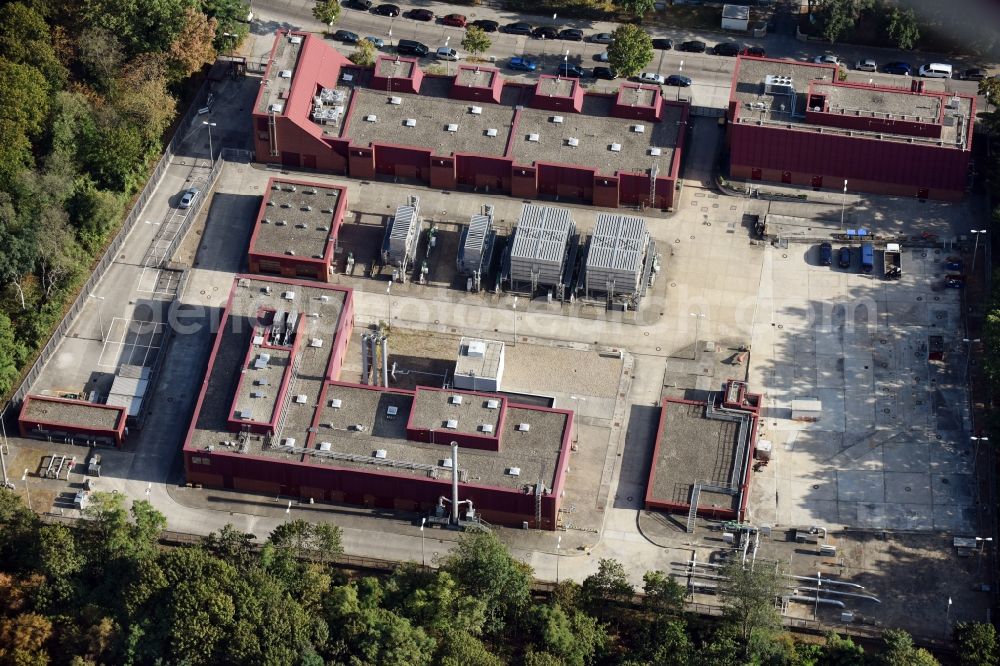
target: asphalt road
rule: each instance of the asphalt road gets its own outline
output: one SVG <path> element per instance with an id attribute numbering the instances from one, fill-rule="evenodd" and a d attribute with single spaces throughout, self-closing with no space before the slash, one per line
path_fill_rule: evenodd
<path id="1" fill-rule="evenodd" d="M 265 56 L 271 43 L 265 38 L 279 28 L 292 28 L 320 32 L 345 29 L 363 36 L 371 35 L 386 41 L 385 52 L 400 38 L 421 41 L 433 50 L 446 44 L 460 51 L 465 30 L 434 22 L 420 22 L 402 16 L 390 18 L 351 8 L 344 8 L 339 21 L 332 30 L 312 17 L 313 0 L 258 0 L 253 5 L 254 17 L 253 32 L 257 37 L 253 56 Z M 649 28 L 650 36 L 670 38 L 676 43 L 698 38 L 711 46 L 724 40 L 765 47 L 769 56 L 806 61 L 820 54 L 829 53 L 851 63 L 863 58 L 873 58 L 880 63 L 902 60 L 917 66 L 925 60 L 950 61 L 943 57 L 888 49 L 859 48 L 847 45 L 826 48 L 822 45 L 804 44 L 787 35 L 771 34 L 761 39 L 745 39 L 720 33 L 697 34 L 686 31 Z M 657 50 L 647 70 L 666 75 L 682 73 L 694 81 L 691 89 L 665 89 L 666 94 L 690 98 L 695 105 L 723 108 L 727 104 L 735 58 L 686 52 Z M 493 44 L 485 56 L 495 56 L 501 68 L 511 56 L 526 56 L 541 62 L 538 72 L 528 74 L 505 69 L 505 75 L 513 79 L 532 80 L 540 73 L 553 73 L 563 60 L 589 69 L 600 64 L 594 57 L 606 50 L 605 46 L 593 43 L 538 39 L 492 32 Z M 468 7 L 436 2 L 407 4 L 397 2 L 405 14 L 414 7 L 428 7 L 439 17 L 452 13 L 464 14 L 469 20 L 491 19 L 503 24 L 522 20 L 535 26 L 548 25 L 560 28 L 573 27 L 582 29 L 587 37 L 600 32 L 611 32 L 618 24 L 580 20 L 567 20 L 514 14 L 483 6 Z M 976 95 L 978 85 L 971 81 L 927 79 L 928 89 Z M 848 80 L 906 86 L 907 77 L 878 73 L 852 72 Z M 583 80 L 586 86 L 600 89 L 615 89 L 618 82 L 595 80 L 589 77 Z M 353 52 L 354 46 L 330 40 L 345 56 Z M 976 64 L 952 61 L 956 70 Z M 424 63 L 448 67 L 431 56 Z M 984 100 L 980 98 L 978 109 L 985 108 Z"/>

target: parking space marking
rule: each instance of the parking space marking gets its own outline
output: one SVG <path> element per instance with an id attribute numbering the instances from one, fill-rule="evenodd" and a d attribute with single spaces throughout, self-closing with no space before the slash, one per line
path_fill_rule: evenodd
<path id="1" fill-rule="evenodd" d="M 117 317 L 113 319 L 98 362 L 99 367 L 116 368 L 123 364 L 143 366 L 152 366 L 156 359 L 163 339 L 165 325 L 161 323 L 127 319 Z"/>

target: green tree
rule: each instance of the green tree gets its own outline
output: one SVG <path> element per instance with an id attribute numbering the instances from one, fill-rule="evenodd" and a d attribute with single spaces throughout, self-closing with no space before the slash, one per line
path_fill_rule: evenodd
<path id="1" fill-rule="evenodd" d="M 822 36 L 832 44 L 851 30 L 855 24 L 855 17 L 853 0 L 822 0 L 820 7 L 820 14 L 823 26 Z"/>
<path id="2" fill-rule="evenodd" d="M 343 549 L 341 540 L 342 532 L 339 527 L 325 523 L 311 523 L 301 519 L 283 523 L 274 529 L 268 537 L 268 543 L 280 549 L 286 549 L 297 559 L 307 558 L 326 563 L 332 562 L 342 555 Z"/>
<path id="3" fill-rule="evenodd" d="M 216 20 L 217 24 L 214 44 L 216 51 L 223 52 L 235 50 L 243 43 L 249 34 L 249 26 L 246 20 L 249 11 L 247 3 L 242 0 L 201 0 L 201 9 L 207 16 Z"/>
<path id="4" fill-rule="evenodd" d="M 48 115 L 49 103 L 48 87 L 43 74 L 33 66 L 0 60 L 0 120 L 8 121 L 30 138 L 38 136 L 43 128 L 43 122 Z"/>
<path id="5" fill-rule="evenodd" d="M 956 625 L 954 634 L 960 666 L 997 666 L 1000 660 L 996 630 L 992 624 L 973 622 L 961 622 Z"/>
<path id="6" fill-rule="evenodd" d="M 577 611 L 568 614 L 557 605 L 536 605 L 531 607 L 530 620 L 535 645 L 543 652 L 558 658 L 562 664 L 569 666 L 581 666 L 592 662 L 595 654 L 607 644 L 607 635 L 595 618 Z"/>
<path id="7" fill-rule="evenodd" d="M 27 355 L 27 350 L 18 339 L 11 321 L 7 314 L 0 312 L 0 395 L 5 394 L 12 389 L 20 374 L 19 368 Z M 4 252 L 0 249 L 0 262 L 3 258 Z"/>
<path id="8" fill-rule="evenodd" d="M 313 15 L 316 20 L 329 26 L 333 26 L 339 18 L 341 11 L 341 6 L 338 0 L 317 0 L 312 11 Z"/>
<path id="9" fill-rule="evenodd" d="M 530 601 L 530 568 L 512 558 L 507 549 L 494 533 L 480 530 L 464 533 L 442 569 L 452 575 L 470 596 L 485 602 L 485 615 L 484 632 L 495 636 L 500 635 L 509 620 L 513 620 Z"/>
<path id="10" fill-rule="evenodd" d="M 441 571 L 436 574 L 427 585 L 423 585 L 413 590 L 411 595 L 404 601 L 398 611 L 409 619 L 417 626 L 423 627 L 433 635 L 440 637 L 454 631 L 462 630 L 474 636 L 481 634 L 485 620 L 485 602 L 481 599 L 467 595 L 460 589 L 455 580 L 447 571 Z"/>
<path id="11" fill-rule="evenodd" d="M 194 8 L 188 8 L 184 15 L 184 26 L 171 43 L 167 52 L 167 68 L 171 80 L 179 81 L 198 71 L 206 65 L 214 62 L 216 58 L 215 42 L 217 33 L 217 22 L 215 18 L 209 17 Z"/>
<path id="12" fill-rule="evenodd" d="M 676 620 L 652 623 L 650 632 L 645 635 L 644 645 L 651 654 L 649 660 L 653 666 L 686 666 L 691 663 L 695 650 L 687 631 L 687 625 L 682 621 Z"/>
<path id="13" fill-rule="evenodd" d="M 722 574 L 725 578 L 720 589 L 720 596 L 724 606 L 724 617 L 734 631 L 745 658 L 749 660 L 770 643 L 781 624 L 777 604 L 782 589 L 783 575 L 778 567 L 760 563 L 753 568 L 745 567 L 738 561 L 723 568 Z"/>
<path id="14" fill-rule="evenodd" d="M 614 0 L 614 4 L 627 13 L 641 19 L 644 15 L 654 10 L 656 0 Z"/>
<path id="15" fill-rule="evenodd" d="M 135 188 L 138 169 L 143 164 L 147 151 L 143 134 L 139 129 L 125 122 L 114 113 L 104 112 L 81 138 L 81 154 L 84 169 L 93 177 L 98 187 L 117 191 L 130 192 Z"/>
<path id="16" fill-rule="evenodd" d="M 258 562 L 254 548 L 253 542 L 256 538 L 255 534 L 242 532 L 231 524 L 227 524 L 218 533 L 213 532 L 203 539 L 202 544 L 204 548 L 214 555 L 231 564 L 241 571 L 249 569 Z"/>
<path id="17" fill-rule="evenodd" d="M 898 48 L 906 50 L 914 48 L 920 37 L 920 33 L 914 9 L 902 9 L 894 6 L 889 13 L 887 33 Z"/>
<path id="18" fill-rule="evenodd" d="M 469 26 L 461 43 L 463 48 L 469 53 L 477 56 L 485 52 L 491 47 L 492 43 L 487 33 L 477 26 Z"/>
<path id="19" fill-rule="evenodd" d="M 938 666 L 939 662 L 926 650 L 913 645 L 912 637 L 905 631 L 897 629 L 890 629 L 883 632 L 883 639 L 884 647 L 880 655 L 879 662 L 885 666 Z"/>
<path id="20" fill-rule="evenodd" d="M 592 611 L 601 614 L 608 612 L 609 606 L 630 600 L 635 592 L 634 587 L 629 583 L 627 574 L 622 563 L 614 559 L 603 558 L 599 560 L 597 572 L 589 576 L 583 581 L 581 593 L 586 607 Z"/>
<path id="21" fill-rule="evenodd" d="M 374 65 L 377 55 L 377 50 L 374 44 L 367 39 L 362 38 L 356 43 L 354 52 L 348 57 L 352 62 L 363 67 L 369 67 Z"/>
<path id="22" fill-rule="evenodd" d="M 649 611 L 659 616 L 680 614 L 684 609 L 684 603 L 687 595 L 685 589 L 678 584 L 669 574 L 659 570 L 647 571 L 643 576 L 644 584 L 644 592 L 643 605 Z"/>
<path id="23" fill-rule="evenodd" d="M 12 490 L 0 487 L 0 562 L 4 563 L 4 570 L 12 572 L 22 571 L 37 562 L 37 532 L 39 525 L 37 516 L 27 508 L 19 496 Z M 0 595 L 1 600 L 6 595 Z"/>
<path id="24" fill-rule="evenodd" d="M 127 56 L 148 52 L 164 52 L 184 28 L 186 9 L 197 6 L 197 0 L 82 0 L 79 9 L 81 19 L 84 26 L 103 28 L 116 35 L 121 40 Z"/>
<path id="25" fill-rule="evenodd" d="M 53 46 L 49 27 L 42 15 L 35 10 L 19 2 L 4 5 L 4 11 L 0 13 L 0 56 L 13 62 L 32 66 L 42 73 L 51 91 L 59 89 L 66 83 L 68 72 L 57 56 Z"/>
<path id="26" fill-rule="evenodd" d="M 613 34 L 614 42 L 608 46 L 608 61 L 620 77 L 627 77 L 634 76 L 652 61 L 653 55 L 652 41 L 648 34 L 636 25 L 626 24 L 617 28 Z"/>
<path id="27" fill-rule="evenodd" d="M 97 250 L 110 229 L 122 218 L 123 206 L 121 198 L 112 192 L 98 189 L 93 180 L 88 176 L 81 176 L 74 180 L 72 192 L 66 205 L 70 223 L 75 230 L 82 245 L 92 251 Z"/>
<path id="28" fill-rule="evenodd" d="M 835 633 L 829 633 L 826 637 L 826 642 L 823 648 L 823 659 L 822 663 L 828 666 L 864 666 L 867 662 L 863 648 L 859 645 L 855 644 L 850 637 L 841 637 Z"/>
<path id="29" fill-rule="evenodd" d="M 109 29 L 99 26 L 91 26 L 83 29 L 76 41 L 78 59 L 89 79 L 100 91 L 106 92 L 110 89 L 114 79 L 125 60 L 124 46 L 119 38 Z"/>
<path id="30" fill-rule="evenodd" d="M 489 649 L 481 640 L 465 631 L 455 629 L 439 639 L 439 648 L 434 662 L 444 666 L 503 666 L 504 662 Z"/>

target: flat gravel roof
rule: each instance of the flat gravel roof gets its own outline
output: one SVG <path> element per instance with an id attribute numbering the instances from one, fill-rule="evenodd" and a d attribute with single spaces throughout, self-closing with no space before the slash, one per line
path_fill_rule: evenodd
<path id="1" fill-rule="evenodd" d="M 340 197 L 346 195 L 345 190 L 338 187 L 325 187 L 321 185 L 306 185 L 275 181 L 264 197 L 262 204 L 264 213 L 260 220 L 250 253 L 296 256 L 322 260 L 326 253 L 328 244 L 334 240 L 333 234 L 334 214 Z"/>
<path id="2" fill-rule="evenodd" d="M 21 419 L 45 423 L 69 425 L 78 427 L 113 431 L 117 428 L 122 412 L 116 409 L 111 409 L 105 406 L 82 401 L 69 401 L 49 399 L 45 396 L 32 395 L 25 403 L 20 415 Z"/>
<path id="3" fill-rule="evenodd" d="M 429 390 L 418 387 L 413 405 L 410 425 L 415 428 L 440 429 L 443 440 L 452 432 L 496 437 L 503 401 L 499 398 L 490 398 L 462 391 L 445 391 Z M 498 400 L 501 404 L 496 408 L 487 407 L 489 400 Z M 457 428 L 448 428 L 447 423 L 452 420 L 457 422 Z M 487 433 L 482 430 L 486 424 L 492 432 Z M 456 398 L 462 402 L 456 404 Z"/>

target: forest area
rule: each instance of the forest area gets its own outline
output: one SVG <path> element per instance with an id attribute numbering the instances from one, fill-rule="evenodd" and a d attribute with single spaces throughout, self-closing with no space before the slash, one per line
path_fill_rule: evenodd
<path id="1" fill-rule="evenodd" d="M 242 0 L 26 0 L 2 3 L 0 14 L 0 395 L 8 395 L 64 313 L 101 251 L 120 225 L 129 202 L 144 183 L 185 96 L 195 88 L 205 67 L 214 61 L 218 50 L 239 44 L 249 32 Z"/>
<path id="2" fill-rule="evenodd" d="M 663 571 L 647 571 L 641 591 L 633 588 L 620 561 L 601 559 L 597 572 L 581 582 L 563 581 L 546 597 L 532 593 L 532 569 L 514 558 L 494 533 L 475 531 L 462 534 L 456 550 L 435 569 L 403 564 L 387 575 L 349 575 L 334 563 L 343 551 L 339 527 L 291 519 L 276 528 L 263 543 L 229 526 L 192 546 L 166 548 L 158 542 L 167 521 L 148 501 L 137 501 L 129 508 L 119 494 L 95 493 L 85 519 L 74 527 L 43 522 L 11 491 L 0 489 L 0 666 L 163 664 L 442 666 L 583 666 L 595 663 L 622 666 L 734 666 L 746 664 L 802 666 L 931 666 L 939 662 L 901 630 L 885 630 L 878 651 L 866 650 L 849 638 L 833 634 L 810 641 L 783 632 L 775 605 L 778 573 L 763 566 L 750 571 L 734 566 L 721 594 L 725 616 L 708 619 L 684 611 L 685 590 Z M 955 644 L 963 666 L 996 666 L 996 635 L 991 624 L 959 625 Z"/>

